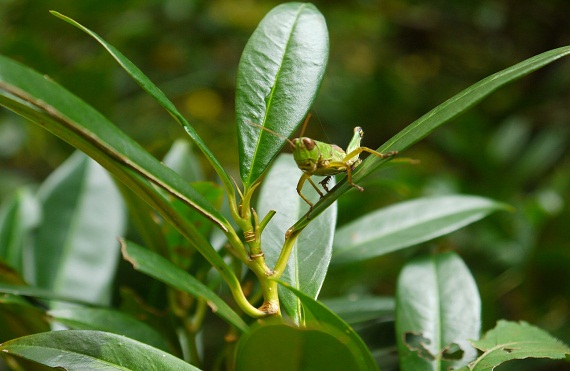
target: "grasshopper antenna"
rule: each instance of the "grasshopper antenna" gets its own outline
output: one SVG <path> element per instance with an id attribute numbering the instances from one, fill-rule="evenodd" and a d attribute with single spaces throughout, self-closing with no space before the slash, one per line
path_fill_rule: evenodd
<path id="1" fill-rule="evenodd" d="M 288 138 L 276 132 L 261 125 L 255 123 L 248 120 L 247 122 L 248 124 L 266 131 L 280 138 L 284 139 L 293 147 L 295 147 L 295 144 Z"/>
<path id="2" fill-rule="evenodd" d="M 303 135 L 310 119 L 312 114 L 309 112 L 306 117 L 303 123 L 303 125 L 299 137 L 303 137 Z"/>

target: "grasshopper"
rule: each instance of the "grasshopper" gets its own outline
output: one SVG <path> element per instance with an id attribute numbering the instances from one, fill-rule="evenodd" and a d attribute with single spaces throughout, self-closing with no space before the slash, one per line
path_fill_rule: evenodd
<path id="1" fill-rule="evenodd" d="M 347 180 L 350 185 L 362 192 L 364 189 L 360 186 L 354 183 L 352 179 L 352 172 L 362 161 L 359 156 L 363 152 L 367 152 L 380 158 L 387 158 L 396 155 L 397 151 L 388 152 L 384 154 L 360 145 L 364 133 L 361 127 L 355 127 L 353 136 L 348 145 L 346 151 L 336 145 L 317 141 L 307 137 L 302 136 L 311 115 L 309 114 L 304 122 L 300 137 L 292 140 L 286 138 L 293 150 L 293 156 L 297 166 L 304 172 L 298 182 L 296 190 L 300 197 L 310 206 L 309 212 L 313 210 L 314 205 L 302 192 L 302 188 L 307 179 L 322 199 L 324 195 L 310 177 L 314 175 L 326 177 L 319 183 L 328 194 L 329 190 L 327 184 L 333 175 L 347 173 Z M 275 135 L 282 136 L 264 127 L 252 123 L 252 124 L 270 132 Z"/>

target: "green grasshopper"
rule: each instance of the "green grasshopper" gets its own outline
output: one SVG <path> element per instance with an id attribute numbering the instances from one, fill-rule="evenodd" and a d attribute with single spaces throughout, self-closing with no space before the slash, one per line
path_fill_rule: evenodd
<path id="1" fill-rule="evenodd" d="M 336 145 L 318 141 L 302 136 L 311 115 L 309 114 L 304 122 L 300 137 L 292 140 L 285 138 L 290 144 L 293 150 L 293 156 L 297 165 L 303 172 L 296 189 L 299 195 L 310 207 L 309 212 L 313 210 L 314 205 L 302 192 L 302 188 L 307 179 L 322 199 L 324 195 L 310 177 L 314 175 L 326 177 L 319 183 L 328 194 L 329 190 L 327 184 L 333 175 L 347 172 L 347 180 L 350 185 L 362 192 L 364 189 L 360 186 L 354 183 L 352 179 L 352 172 L 362 161 L 359 157 L 362 152 L 367 152 L 380 158 L 387 158 L 396 155 L 397 151 L 388 152 L 384 154 L 376 151 L 369 148 L 360 146 L 364 131 L 359 127 L 355 127 L 353 136 L 348 145 L 346 151 Z M 259 125 L 251 123 L 275 135 L 282 137 L 281 135 Z"/>

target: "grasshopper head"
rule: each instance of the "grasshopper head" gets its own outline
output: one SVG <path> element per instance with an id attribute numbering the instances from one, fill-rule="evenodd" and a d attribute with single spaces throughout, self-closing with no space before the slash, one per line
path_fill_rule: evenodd
<path id="1" fill-rule="evenodd" d="M 357 127 L 354 128 L 354 133 L 359 135 L 360 138 L 362 138 L 364 134 L 364 132 L 362 128 L 357 126 Z"/>
<path id="2" fill-rule="evenodd" d="M 316 157 L 313 150 L 316 145 L 315 141 L 309 138 L 305 137 L 300 138 L 296 138 L 292 141 L 294 145 L 293 153 L 295 161 L 300 169 L 306 171 L 311 172 L 315 170 L 317 165 L 318 155 Z"/>

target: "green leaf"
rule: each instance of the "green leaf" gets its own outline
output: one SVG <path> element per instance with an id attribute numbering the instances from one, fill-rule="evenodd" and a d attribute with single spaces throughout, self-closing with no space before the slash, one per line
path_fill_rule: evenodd
<path id="1" fill-rule="evenodd" d="M 154 186 L 157 185 L 173 196 L 183 201 L 201 213 L 225 232 L 229 231 L 230 225 L 223 216 L 183 179 L 173 171 L 162 164 L 90 106 L 51 80 L 26 67 L 0 56 L 0 104 L 22 116 L 40 125 L 95 159 L 116 177 L 147 202 L 166 220 L 176 227 L 179 231 L 219 272 L 234 292 L 238 290 L 239 282 L 227 265 L 211 245 L 193 226 L 175 212 L 171 204 Z"/>
<path id="2" fill-rule="evenodd" d="M 206 216 L 223 230 L 227 231 L 228 222 L 182 178 L 173 171 L 162 164 L 93 108 L 48 78 L 30 69 L 8 59 L 0 56 L 0 104 L 40 125 L 93 158 L 130 187 L 134 187 L 135 176 L 142 177 L 159 186 L 175 197 L 180 199 Z"/>
<path id="3" fill-rule="evenodd" d="M 267 262 L 270 267 L 274 266 L 281 252 L 285 239 L 285 231 L 302 215 L 307 211 L 308 205 L 299 196 L 296 191 L 296 185 L 301 173 L 290 154 L 282 154 L 276 160 L 265 178 L 260 191 L 259 205 L 257 209 L 261 217 L 271 210 L 278 211 L 265 229 L 262 236 L 262 246 Z M 327 211 L 314 220 L 301 234 L 297 240 L 281 279 L 313 298 L 316 299 L 324 281 L 329 265 L 332 250 L 333 236 L 336 223 L 337 206 L 333 204 Z M 298 323 L 302 323 L 302 313 L 299 300 L 296 296 L 287 291 L 281 292 L 280 296 L 282 304 L 286 312 Z M 319 198 L 308 182 L 304 192 L 309 198 Z"/>
<path id="4" fill-rule="evenodd" d="M 332 264 L 345 264 L 365 260 L 418 244 L 445 235 L 483 218 L 492 212 L 503 209 L 510 209 L 507 205 L 488 199 L 476 196 L 450 195 L 417 199 L 397 204 L 368 214 L 338 229 L 335 235 Z"/>
<path id="5" fill-rule="evenodd" d="M 324 18 L 313 4 L 292 2 L 277 6 L 265 16 L 249 40 L 243 52 L 238 69 L 236 101 L 236 114 L 240 162 L 240 175 L 247 190 L 264 172 L 283 146 L 286 137 L 290 137 L 306 116 L 315 99 L 323 78 L 328 59 L 328 33 Z M 252 123 L 268 128 L 284 137 L 284 139 L 256 127 Z"/>
<path id="6" fill-rule="evenodd" d="M 39 205 L 37 200 L 33 194 L 28 189 L 22 188 L 11 198 L 7 199 L 2 205 L 0 209 L 0 258 L 21 274 L 25 271 L 29 271 L 24 266 L 27 262 L 24 261 L 24 252 L 30 244 L 31 234 L 32 230 L 39 224 L 41 218 Z"/>
<path id="7" fill-rule="evenodd" d="M 54 320 L 72 329 L 89 330 L 96 330 L 103 331 L 125 336 L 165 351 L 169 350 L 167 343 L 163 337 L 158 332 L 148 325 L 127 314 L 112 309 L 102 308 L 74 307 L 64 309 L 50 310 L 47 314 Z"/>
<path id="8" fill-rule="evenodd" d="M 227 174 L 218 161 L 193 128 L 176 108 L 176 107 L 156 85 L 137 67 L 120 52 L 94 32 L 85 27 L 74 20 L 59 13 L 54 11 L 49 11 L 55 16 L 69 23 L 83 31 L 92 37 L 104 47 L 109 53 L 129 75 L 167 111 L 181 125 L 191 138 L 204 154 L 224 183 L 227 189 L 233 191 L 233 186 Z"/>
<path id="9" fill-rule="evenodd" d="M 199 370 L 193 366 L 165 352 L 126 337 L 105 332 L 81 330 L 67 330 L 35 334 L 15 339 L 0 345 L 0 351 L 5 353 L 34 361 L 48 366 L 72 371 L 97 370 L 139 370 L 168 371 Z"/>
<path id="10" fill-rule="evenodd" d="M 505 362 L 516 359 L 539 358 L 562 359 L 570 355 L 570 348 L 559 340 L 553 337 L 546 332 L 523 321 L 518 323 L 500 320 L 495 328 L 487 332 L 481 340 L 470 341 L 475 347 L 484 352 L 479 358 L 468 365 L 470 371 L 480 371 L 493 370 L 497 366 Z"/>
<path id="11" fill-rule="evenodd" d="M 122 249 L 124 258 L 132 264 L 135 269 L 148 275 L 172 287 L 190 294 L 198 298 L 202 298 L 207 300 L 214 313 L 222 318 L 243 332 L 248 332 L 248 325 L 217 295 L 212 290 L 202 283 L 164 258 L 149 250 L 130 242 L 127 243 L 122 241 Z"/>
<path id="12" fill-rule="evenodd" d="M 321 325 L 328 325 L 339 330 L 348 336 L 352 345 L 355 349 L 353 351 L 358 360 L 359 364 L 364 365 L 366 370 L 376 370 L 379 368 L 366 345 L 357 333 L 337 315 L 330 310 L 326 306 L 307 295 L 284 282 L 280 281 L 281 286 L 292 292 L 301 300 L 308 323 L 315 322 Z"/>
<path id="13" fill-rule="evenodd" d="M 295 327 L 282 323 L 268 322 L 263 321 L 261 325 L 254 328 L 251 332 L 240 339 L 237 352 L 237 370 L 261 370 L 284 371 L 323 370 L 331 371 L 336 370 L 340 371 L 351 370 L 369 370 L 366 365 L 359 361 L 352 351 L 348 336 L 334 327 L 327 326 L 302 328 Z"/>
<path id="14" fill-rule="evenodd" d="M 62 294 L 57 293 L 51 290 L 41 288 L 32 286 L 16 285 L 4 283 L 0 283 L 0 293 L 6 293 L 15 295 L 24 296 L 43 299 L 51 301 L 59 301 L 63 302 L 80 304 L 85 305 L 96 305 L 97 303 L 93 301 L 84 300 L 70 296 Z"/>
<path id="15" fill-rule="evenodd" d="M 391 297 L 363 296 L 349 296 L 345 297 L 340 297 L 320 299 L 322 303 L 346 322 L 352 325 L 385 317 L 393 318 L 395 313 L 395 299 Z"/>
<path id="16" fill-rule="evenodd" d="M 112 286 L 119 257 L 117 237 L 122 235 L 125 223 L 123 205 L 119 194 L 108 174 L 96 163 L 81 153 L 77 152 L 47 178 L 38 191 L 38 198 L 41 203 L 43 218 L 35 236 L 33 252 L 34 270 L 34 281 L 37 286 L 88 301 L 103 304 L 109 304 Z"/>
<path id="17" fill-rule="evenodd" d="M 409 125 L 376 150 L 383 153 L 396 150 L 400 153 L 423 138 L 443 124 L 448 122 L 475 105 L 492 93 L 503 86 L 535 71 L 561 58 L 570 54 L 570 46 L 551 50 L 535 56 L 487 77 L 464 90 L 433 109 Z M 317 203 L 311 213 L 311 217 L 317 216 L 322 212 L 339 197 L 351 188 L 345 178 L 322 199 Z M 374 156 L 370 156 L 354 171 L 353 180 L 357 184 L 364 178 L 381 167 L 387 160 L 378 158 Z M 295 224 L 295 230 L 301 229 L 310 221 L 304 217 Z"/>
<path id="18" fill-rule="evenodd" d="M 398 279 L 396 301 L 396 330 L 401 370 L 445 370 L 451 367 L 461 367 L 476 358 L 476 352 L 466 340 L 479 337 L 481 320 L 481 304 L 476 284 L 468 269 L 460 258 L 454 253 L 449 252 L 416 259 L 406 264 Z"/>

